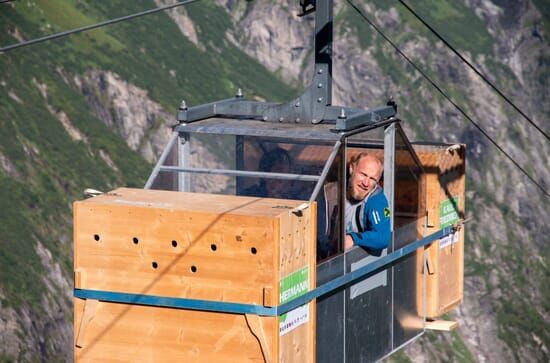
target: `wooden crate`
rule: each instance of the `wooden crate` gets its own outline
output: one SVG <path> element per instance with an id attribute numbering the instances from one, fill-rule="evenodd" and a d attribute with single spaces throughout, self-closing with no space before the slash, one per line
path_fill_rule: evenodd
<path id="1" fill-rule="evenodd" d="M 449 150 L 450 145 L 430 145 L 413 145 L 426 172 L 425 178 L 426 186 L 426 205 L 428 216 L 427 234 L 430 234 L 449 224 L 453 224 L 459 219 L 464 219 L 465 193 L 465 148 L 463 144 Z M 427 262 L 425 268 L 419 269 L 419 273 L 426 273 L 426 317 L 431 318 L 437 318 L 461 302 L 463 297 L 464 255 L 464 227 L 459 232 L 427 247 Z"/>
<path id="2" fill-rule="evenodd" d="M 74 203 L 74 254 L 75 288 L 272 306 L 280 305 L 282 297 L 289 297 L 280 287 L 297 270 L 310 291 L 315 287 L 316 229 L 316 204 L 310 202 L 300 214 L 293 210 L 305 202 L 284 200 L 121 188 L 109 193 Z M 302 322 L 280 332 L 281 318 L 122 304 L 76 298 L 74 303 L 75 361 L 282 362 L 315 362 L 315 303 L 311 302 L 301 309 Z"/>

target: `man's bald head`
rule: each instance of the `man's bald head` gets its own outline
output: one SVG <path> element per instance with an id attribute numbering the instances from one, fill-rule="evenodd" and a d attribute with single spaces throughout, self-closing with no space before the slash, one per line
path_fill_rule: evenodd
<path id="1" fill-rule="evenodd" d="M 383 164 L 378 158 L 365 152 L 363 152 L 354 156 L 350 161 L 349 170 L 348 196 L 357 201 L 362 200 L 376 187 L 381 177 L 383 169 Z"/>

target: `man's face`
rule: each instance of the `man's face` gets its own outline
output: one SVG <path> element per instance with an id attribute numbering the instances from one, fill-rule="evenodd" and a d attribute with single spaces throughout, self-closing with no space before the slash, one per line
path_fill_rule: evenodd
<path id="1" fill-rule="evenodd" d="M 350 167 L 349 194 L 350 197 L 357 201 L 362 200 L 373 190 L 381 177 L 382 167 L 379 161 L 375 158 L 371 156 L 364 156 L 355 165 L 351 164 Z"/>

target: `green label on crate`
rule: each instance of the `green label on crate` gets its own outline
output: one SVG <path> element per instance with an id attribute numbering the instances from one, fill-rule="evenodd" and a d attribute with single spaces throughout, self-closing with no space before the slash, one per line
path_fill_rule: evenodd
<path id="1" fill-rule="evenodd" d="M 280 284 L 279 288 L 280 294 L 280 304 L 285 303 L 304 294 L 309 290 L 308 277 L 308 266 L 294 272 L 280 280 Z"/>
<path id="2" fill-rule="evenodd" d="M 458 212 L 459 198 L 458 196 L 451 199 L 448 199 L 440 203 L 439 213 L 440 217 L 440 229 L 445 227 L 450 226 L 457 224 L 459 219 L 458 216 Z"/>
<path id="3" fill-rule="evenodd" d="M 285 303 L 305 294 L 309 289 L 309 270 L 307 266 L 294 272 L 280 280 L 279 293 L 280 291 L 280 304 Z M 284 314 L 279 317 L 279 335 L 281 336 L 293 330 L 299 326 L 307 322 L 309 318 L 309 308 L 306 304 Z"/>

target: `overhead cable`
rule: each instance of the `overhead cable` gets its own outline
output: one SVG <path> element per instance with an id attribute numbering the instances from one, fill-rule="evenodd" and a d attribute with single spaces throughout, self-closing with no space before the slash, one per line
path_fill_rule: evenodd
<path id="1" fill-rule="evenodd" d="M 188 0 L 177 2 L 173 4 L 155 8 L 144 11 L 97 23 L 53 34 L 14 44 L 1 48 L 0 49 L 0 54 L 19 48 L 31 45 L 74 34 L 90 30 L 120 22 L 130 20 L 147 15 L 167 10 L 192 3 L 201 0 Z"/>
<path id="2" fill-rule="evenodd" d="M 517 106 L 492 83 L 478 68 L 473 65 L 459 52 L 441 35 L 431 26 L 419 15 L 406 3 L 402 0 L 397 0 L 426 27 L 439 39 L 458 57 L 497 93 L 510 105 L 519 113 L 534 127 L 543 135 L 550 140 L 549 135 L 543 130 L 529 117 Z"/>
<path id="3" fill-rule="evenodd" d="M 406 55 L 402 52 L 400 48 L 379 29 L 351 0 L 346 0 L 353 9 L 380 35 L 412 66 L 449 102 L 475 127 L 504 155 L 535 185 L 548 197 L 550 197 L 550 193 L 538 182 L 520 165 L 494 140 L 490 136 L 481 126 L 477 123 L 458 105 L 423 71 Z"/>

